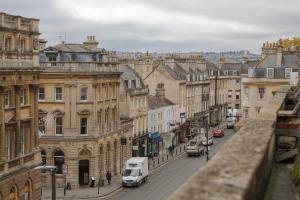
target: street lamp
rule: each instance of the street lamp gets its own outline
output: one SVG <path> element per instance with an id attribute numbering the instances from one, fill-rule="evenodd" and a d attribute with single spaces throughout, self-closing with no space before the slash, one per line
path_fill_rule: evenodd
<path id="1" fill-rule="evenodd" d="M 40 170 L 42 172 L 51 172 L 51 177 L 52 193 L 52 200 L 56 200 L 56 171 L 57 167 L 55 166 L 50 166 L 45 165 L 41 166 L 35 167 L 36 170 Z"/>

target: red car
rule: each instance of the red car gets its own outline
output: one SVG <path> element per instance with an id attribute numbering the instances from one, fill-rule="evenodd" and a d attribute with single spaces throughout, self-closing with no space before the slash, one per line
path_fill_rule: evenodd
<path id="1" fill-rule="evenodd" d="M 219 129 L 215 130 L 213 133 L 213 137 L 223 137 L 224 135 L 224 131 Z"/>

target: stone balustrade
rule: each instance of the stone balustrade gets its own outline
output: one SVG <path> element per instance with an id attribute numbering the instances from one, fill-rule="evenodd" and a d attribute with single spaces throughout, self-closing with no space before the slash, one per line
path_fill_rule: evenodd
<path id="1" fill-rule="evenodd" d="M 40 65 L 44 70 L 46 72 L 119 72 L 119 68 L 118 65 L 109 63 L 101 62 L 94 63 L 88 62 L 85 63 L 81 62 L 41 62 Z"/>
<path id="2" fill-rule="evenodd" d="M 39 150 L 35 150 L 34 152 L 24 155 L 21 156 L 10 160 L 2 163 L 0 163 L 0 177 L 5 174 L 10 173 L 18 169 L 27 165 L 32 166 L 33 164 L 38 166 L 39 165 L 41 164 L 41 157 L 40 152 Z"/>
<path id="3" fill-rule="evenodd" d="M 222 200 L 245 200 L 262 199 L 264 192 L 265 186 L 269 177 L 273 160 L 275 140 L 274 127 L 274 122 L 270 120 L 248 120 L 222 148 L 209 160 L 207 164 L 202 167 L 177 190 L 169 199 L 170 200 Z"/>

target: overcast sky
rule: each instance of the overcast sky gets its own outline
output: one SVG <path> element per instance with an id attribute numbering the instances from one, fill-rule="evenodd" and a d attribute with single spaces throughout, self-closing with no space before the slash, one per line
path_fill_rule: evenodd
<path id="1" fill-rule="evenodd" d="M 128 51 L 155 51 L 159 52 L 182 51 L 208 51 L 249 50 L 255 53 L 259 53 L 262 42 L 269 40 L 300 35 L 300 10 L 300 0 L 294 0 L 46 0 L 0 0 L 0 12 L 40 19 L 40 26 L 41 38 L 45 38 L 49 45 L 57 44 L 66 37 L 67 42 L 81 42 L 86 39 L 86 35 L 95 35 L 101 46 L 109 50 Z"/>

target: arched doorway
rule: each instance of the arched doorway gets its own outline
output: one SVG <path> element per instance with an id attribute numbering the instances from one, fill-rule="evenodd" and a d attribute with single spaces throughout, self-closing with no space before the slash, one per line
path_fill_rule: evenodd
<path id="1" fill-rule="evenodd" d="M 11 188 L 10 191 L 9 200 L 18 200 L 17 189 L 15 186 Z"/>
<path id="2" fill-rule="evenodd" d="M 32 187 L 31 180 L 28 180 L 25 185 L 25 189 L 23 195 L 23 199 L 30 200 L 32 199 Z"/>
<path id="3" fill-rule="evenodd" d="M 56 174 L 62 174 L 63 170 L 64 160 L 64 155 L 63 151 L 62 151 L 59 149 L 57 149 L 54 154 L 54 165 L 57 167 Z"/>
<path id="4" fill-rule="evenodd" d="M 89 183 L 89 179 L 90 173 L 89 175 L 90 165 L 90 160 L 91 154 L 89 150 L 85 149 L 83 149 L 79 154 L 79 166 L 78 170 L 79 176 L 79 185 L 81 186 L 90 184 Z"/>

